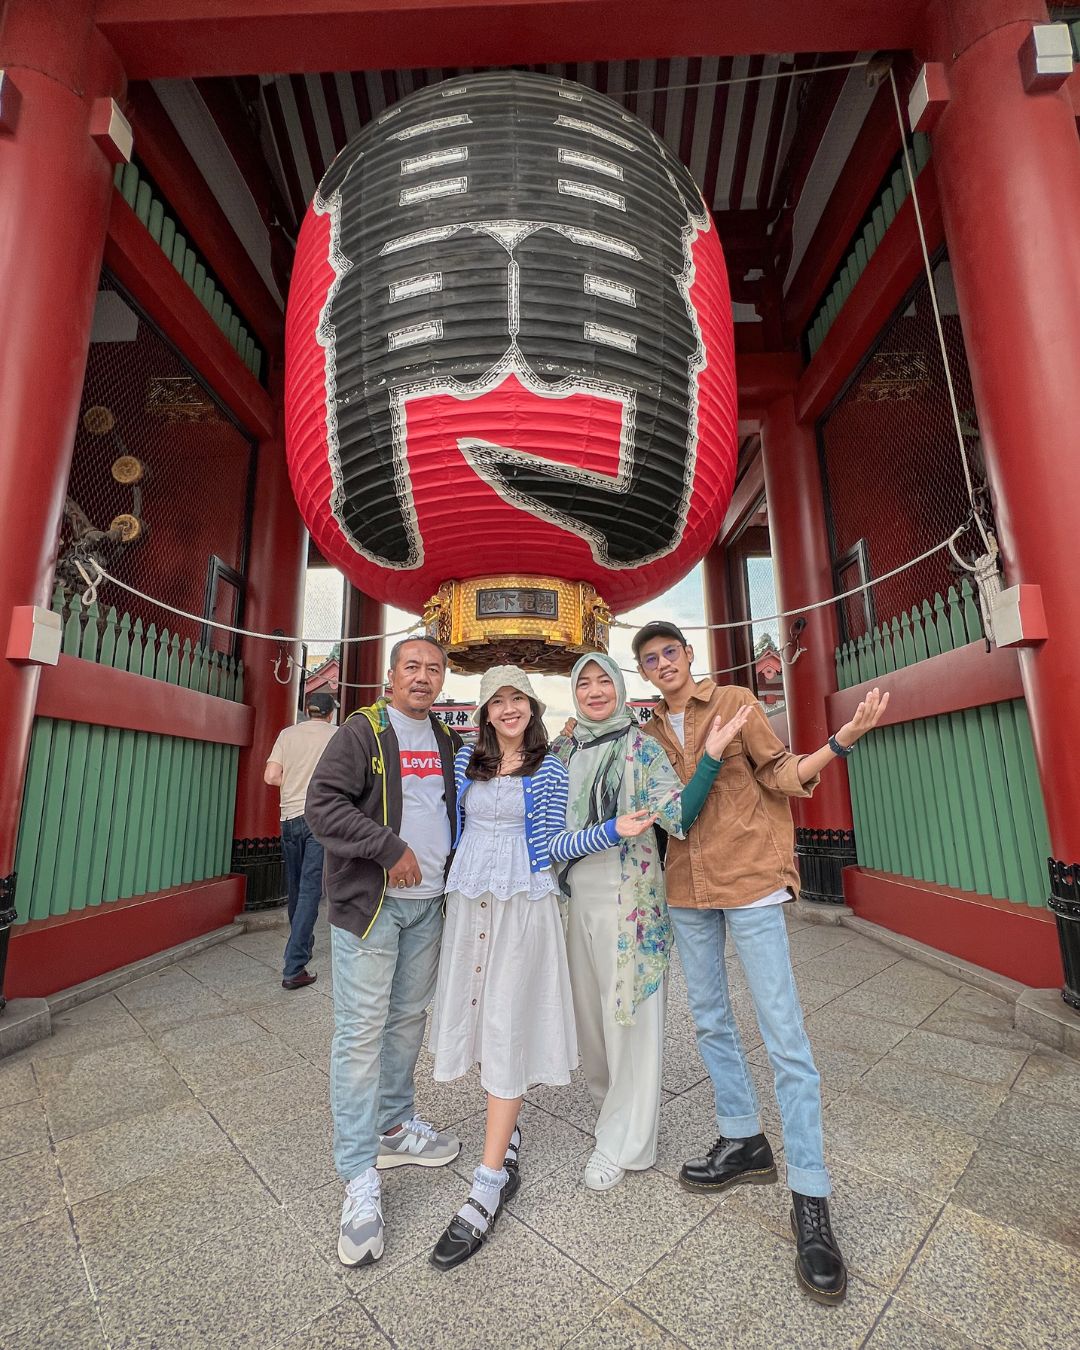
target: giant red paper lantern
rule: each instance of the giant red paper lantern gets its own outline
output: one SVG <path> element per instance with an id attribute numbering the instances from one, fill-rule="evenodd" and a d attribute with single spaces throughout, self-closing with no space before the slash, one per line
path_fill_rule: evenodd
<path id="1" fill-rule="evenodd" d="M 577 84 L 522 72 L 464 77 L 426 88 L 392 107 L 351 141 L 326 172 L 300 232 L 287 314 L 286 420 L 288 457 L 297 501 L 320 552 L 365 593 L 417 613 L 439 591 L 428 617 L 465 668 L 508 655 L 547 668 L 565 664 L 567 651 L 605 643 L 603 601 L 617 611 L 650 599 L 682 577 L 706 553 L 729 501 L 736 459 L 736 402 L 731 307 L 724 261 L 714 225 L 689 172 L 652 131 L 608 98 Z"/>

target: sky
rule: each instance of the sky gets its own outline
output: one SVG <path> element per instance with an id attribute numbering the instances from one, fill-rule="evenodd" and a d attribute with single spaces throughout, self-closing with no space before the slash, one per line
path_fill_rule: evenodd
<path id="1" fill-rule="evenodd" d="M 689 629 L 705 623 L 701 568 L 700 563 L 676 586 L 647 604 L 618 617 L 633 625 L 632 629 L 612 628 L 610 649 L 625 672 L 631 670 L 633 663 L 630 641 L 635 629 L 651 619 L 665 618 L 684 628 L 691 644 L 696 646 L 702 657 L 695 665 L 702 673 L 708 670 L 706 633 Z M 339 630 L 344 580 L 339 573 L 330 569 L 309 569 L 305 599 L 304 633 L 317 637 L 330 635 Z M 556 734 L 573 710 L 568 678 L 559 676 L 532 676 L 538 697 L 547 704 L 545 723 L 550 733 Z M 450 672 L 442 696 L 461 701 L 473 701 L 478 693 L 480 677 L 460 675 Z M 388 632 L 405 628 L 414 622 L 414 615 L 388 607 L 386 628 Z M 651 696 L 655 691 L 635 673 L 625 673 L 630 698 Z M 314 657 L 328 654 L 330 644 L 309 643 L 309 665 Z"/>

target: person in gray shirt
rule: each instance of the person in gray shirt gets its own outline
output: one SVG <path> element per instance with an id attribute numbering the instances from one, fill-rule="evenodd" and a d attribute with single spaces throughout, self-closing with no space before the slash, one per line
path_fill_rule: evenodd
<path id="1" fill-rule="evenodd" d="M 443 894 L 456 820 L 454 757 L 461 738 L 429 712 L 444 684 L 447 660 L 443 649 L 425 637 L 399 641 L 391 651 L 390 695 L 350 716 L 326 749 L 308 789 L 307 820 L 326 852 L 325 882 L 331 931 L 335 1014 L 331 1075 L 335 1166 L 346 1186 L 337 1254 L 345 1266 L 367 1265 L 382 1257 L 384 1243 L 380 1171 L 407 1164 L 436 1168 L 451 1163 L 461 1149 L 459 1140 L 415 1115 L 414 1074 L 435 985 L 443 920 Z"/>

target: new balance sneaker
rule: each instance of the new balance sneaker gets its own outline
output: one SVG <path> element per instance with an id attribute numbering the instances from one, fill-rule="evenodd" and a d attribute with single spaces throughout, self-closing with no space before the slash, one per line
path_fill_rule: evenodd
<path id="1" fill-rule="evenodd" d="M 426 1122 L 414 1116 L 395 1133 L 380 1136 L 376 1169 L 383 1170 L 405 1165 L 417 1165 L 429 1167 L 439 1167 L 447 1165 L 457 1157 L 461 1147 L 460 1141 L 452 1134 L 440 1131 Z"/>
<path id="2" fill-rule="evenodd" d="M 384 1225 L 381 1207 L 381 1181 L 374 1168 L 369 1168 L 347 1184 L 341 1219 L 338 1248 L 338 1256 L 342 1264 L 350 1267 L 370 1265 L 382 1257 L 384 1246 Z"/>

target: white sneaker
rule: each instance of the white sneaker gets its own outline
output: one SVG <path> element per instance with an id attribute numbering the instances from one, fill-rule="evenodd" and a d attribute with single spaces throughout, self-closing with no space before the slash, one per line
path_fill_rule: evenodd
<path id="1" fill-rule="evenodd" d="M 439 1167 L 447 1165 L 457 1157 L 461 1148 L 460 1142 L 454 1135 L 441 1131 L 414 1115 L 396 1134 L 379 1136 L 379 1151 L 375 1166 L 379 1171 L 405 1165 L 419 1165 L 429 1167 Z"/>
<path id="2" fill-rule="evenodd" d="M 343 1265 L 352 1267 L 372 1264 L 382 1256 L 384 1248 L 384 1223 L 381 1208 L 381 1181 L 375 1169 L 370 1168 L 347 1184 L 342 1213 L 338 1247 L 338 1256 Z"/>
<path id="3" fill-rule="evenodd" d="M 598 1150 L 594 1150 L 585 1168 L 585 1185 L 588 1189 L 596 1191 L 607 1191 L 618 1185 L 625 1175 L 625 1170 L 615 1164 Z"/>

